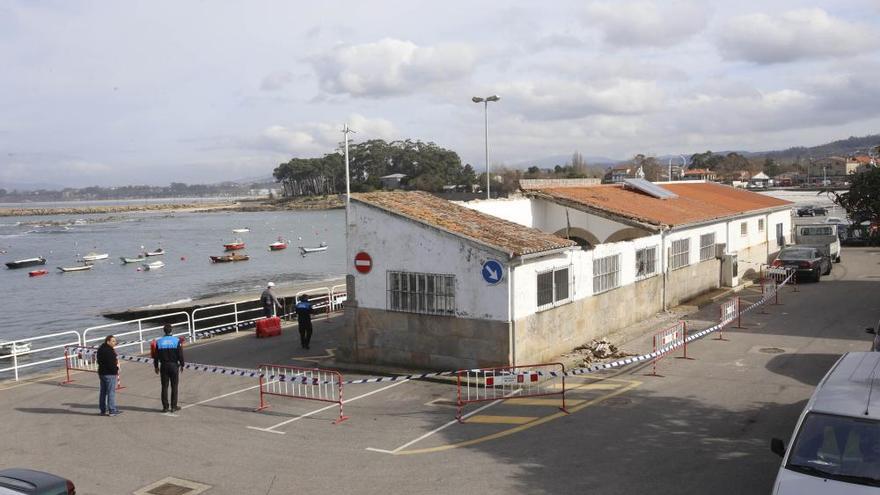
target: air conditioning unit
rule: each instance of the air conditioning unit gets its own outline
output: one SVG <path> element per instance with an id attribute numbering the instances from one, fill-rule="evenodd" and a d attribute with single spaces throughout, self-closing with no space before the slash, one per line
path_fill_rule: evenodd
<path id="1" fill-rule="evenodd" d="M 734 253 L 732 254 L 723 254 L 721 258 L 721 285 L 727 287 L 736 287 L 739 281 L 738 266 L 738 255 Z"/>

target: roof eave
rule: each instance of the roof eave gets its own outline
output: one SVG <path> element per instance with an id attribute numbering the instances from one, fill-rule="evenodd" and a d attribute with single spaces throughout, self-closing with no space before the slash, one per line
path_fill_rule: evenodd
<path id="1" fill-rule="evenodd" d="M 655 224 L 636 218 L 590 206 L 576 201 L 565 198 L 561 198 L 536 191 L 532 191 L 526 194 L 567 207 L 597 216 L 633 227 L 647 230 L 654 233 L 658 232 L 663 228 L 663 224 Z"/>

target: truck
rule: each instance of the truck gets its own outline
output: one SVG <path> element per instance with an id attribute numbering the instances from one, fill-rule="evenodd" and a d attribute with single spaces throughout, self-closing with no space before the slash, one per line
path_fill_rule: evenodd
<path id="1" fill-rule="evenodd" d="M 819 249 L 822 253 L 830 257 L 834 263 L 839 263 L 841 260 L 841 247 L 840 240 L 838 236 L 838 224 L 806 224 L 804 225 L 796 225 L 794 238 L 795 244 L 799 246 L 812 247 Z"/>

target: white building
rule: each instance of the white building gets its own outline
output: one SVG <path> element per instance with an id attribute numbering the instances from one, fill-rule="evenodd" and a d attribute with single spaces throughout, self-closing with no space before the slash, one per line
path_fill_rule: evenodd
<path id="1" fill-rule="evenodd" d="M 339 348 L 341 358 L 353 361 L 441 369 L 543 362 L 582 343 L 638 321 L 722 284 L 736 284 L 738 275 L 758 270 L 785 242 L 791 227 L 789 202 L 712 183 L 678 182 L 645 189 L 665 200 L 624 184 L 529 189 L 521 199 L 474 202 L 463 207 L 420 192 L 367 193 L 352 196 L 348 233 L 350 258 L 366 252 L 372 260 L 370 273 L 359 273 L 352 264 L 349 275 L 348 334 Z"/>

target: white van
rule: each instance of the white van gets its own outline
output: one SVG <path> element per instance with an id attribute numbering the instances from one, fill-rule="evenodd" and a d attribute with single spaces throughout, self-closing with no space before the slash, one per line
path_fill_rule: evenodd
<path id="1" fill-rule="evenodd" d="M 841 262 L 841 246 L 838 234 L 838 224 L 808 224 L 808 225 L 795 225 L 795 236 L 794 240 L 796 245 L 816 248 L 823 252 L 826 256 L 830 256 L 831 260 L 836 263 Z"/>
<path id="2" fill-rule="evenodd" d="M 784 458 L 776 479 L 773 495 L 852 494 L 877 494 L 880 489 L 880 352 L 850 352 L 842 356 L 820 382 L 797 422 L 792 442 L 787 450 L 781 439 L 771 439 L 771 450 Z"/>

